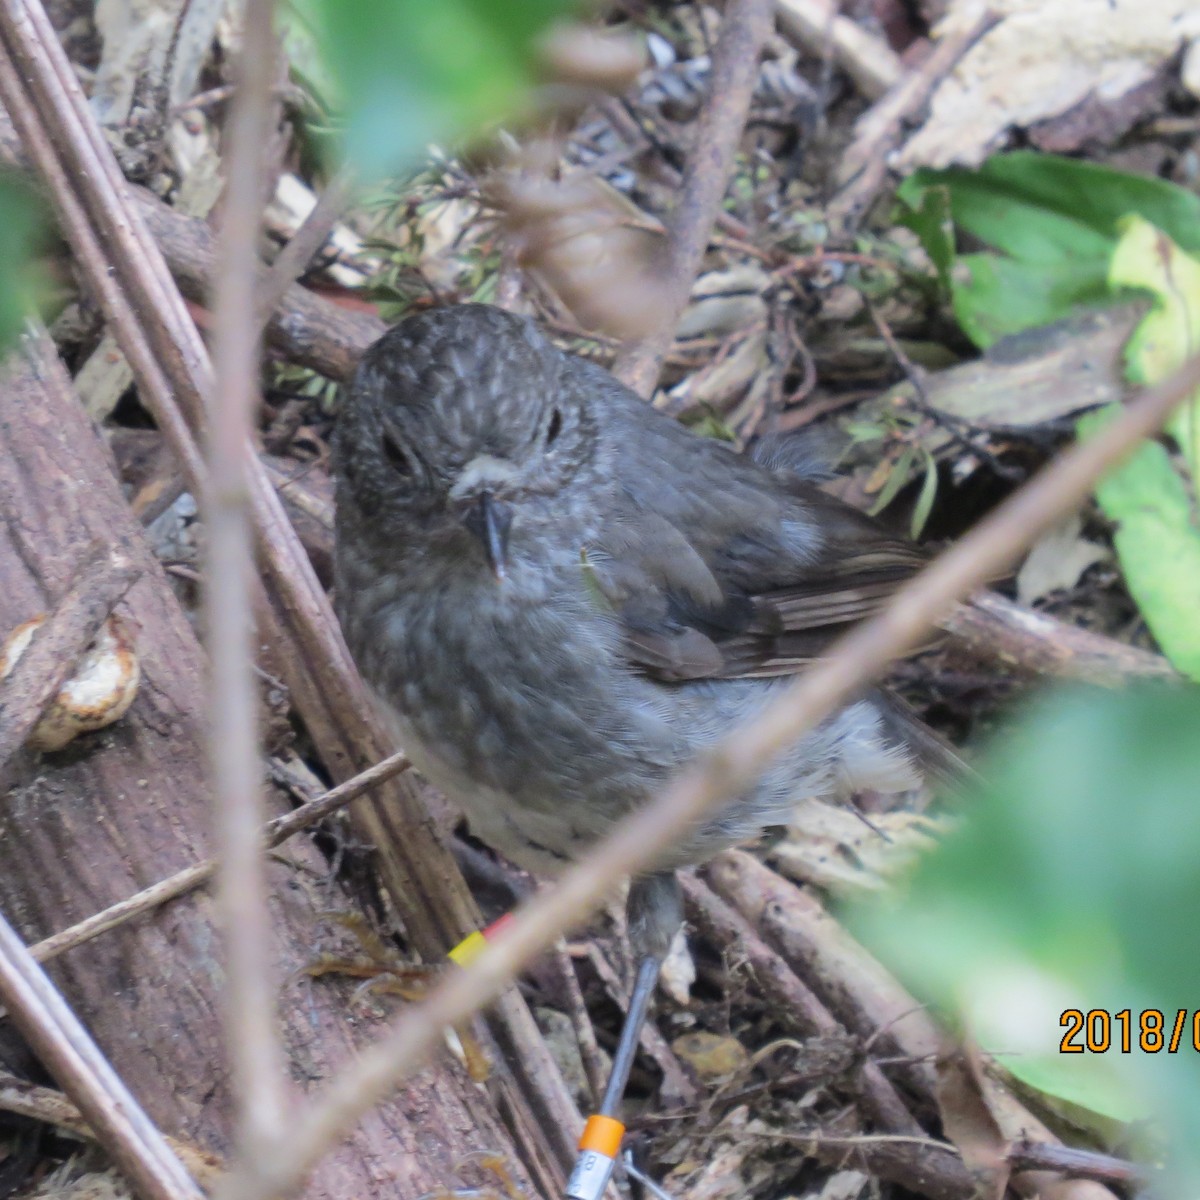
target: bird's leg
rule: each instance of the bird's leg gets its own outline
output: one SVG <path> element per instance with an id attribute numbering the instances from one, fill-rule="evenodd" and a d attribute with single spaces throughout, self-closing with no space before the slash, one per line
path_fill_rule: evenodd
<path id="1" fill-rule="evenodd" d="M 638 969 L 627 1013 L 613 1058 L 613 1067 L 598 1113 L 589 1118 L 580 1142 L 580 1152 L 565 1192 L 569 1200 L 599 1200 L 611 1176 L 624 1127 L 618 1119 L 623 1096 L 659 973 L 676 932 L 682 925 L 682 896 L 673 871 L 636 878 L 630 886 L 627 909 L 631 943 L 638 961 Z"/>
<path id="2" fill-rule="evenodd" d="M 599 1110 L 601 1115 L 619 1118 L 621 1103 L 635 1056 L 641 1032 L 663 961 L 652 955 L 645 955 L 640 961 L 626 1016 L 612 1062 L 612 1068 Z"/>
<path id="3" fill-rule="evenodd" d="M 617 1116 L 620 1104 L 661 966 L 682 923 L 682 895 L 674 872 L 662 872 L 636 878 L 631 883 L 627 901 L 627 916 L 630 940 L 638 965 L 635 983 L 613 1062 L 613 1070 L 603 1099 L 601 1113 L 608 1116 Z"/>

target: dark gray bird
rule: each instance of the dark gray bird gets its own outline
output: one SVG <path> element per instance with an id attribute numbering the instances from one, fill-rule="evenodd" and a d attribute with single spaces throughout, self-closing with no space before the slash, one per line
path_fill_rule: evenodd
<path id="1" fill-rule="evenodd" d="M 463 807 L 477 836 L 519 864 L 538 872 L 560 870 L 659 789 L 669 776 L 741 720 L 747 720 L 844 626 L 870 612 L 924 562 L 922 554 L 787 465 L 759 463 L 666 418 L 602 369 L 556 349 L 530 321 L 493 308 L 467 304 L 414 315 L 368 349 L 344 398 L 334 449 L 337 492 L 336 607 L 359 669 L 396 717 L 401 744 L 424 774 Z M 785 820 L 798 799 L 912 788 L 918 775 L 879 701 L 863 698 L 800 740 L 751 791 L 727 805 L 667 851 L 653 874 L 634 881 L 629 900 L 631 935 L 648 965 L 639 977 L 646 996 L 682 916 L 673 868 L 698 863 Z"/>

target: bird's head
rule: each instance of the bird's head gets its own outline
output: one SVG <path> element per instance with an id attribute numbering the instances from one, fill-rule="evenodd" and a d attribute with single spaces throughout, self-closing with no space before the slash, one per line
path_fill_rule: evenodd
<path id="1" fill-rule="evenodd" d="M 562 495 L 593 455 L 595 427 L 585 391 L 573 380 L 573 360 L 559 351 L 526 319 L 483 305 L 458 305 L 412 316 L 388 332 L 366 352 L 344 397 L 334 447 L 340 505 L 345 488 L 362 519 L 390 533 L 450 552 L 474 555 L 501 581 L 509 569 L 510 543 L 518 530 L 556 519 Z"/>

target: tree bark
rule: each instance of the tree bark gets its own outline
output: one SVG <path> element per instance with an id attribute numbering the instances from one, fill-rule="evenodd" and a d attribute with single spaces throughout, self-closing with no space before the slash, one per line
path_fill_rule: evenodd
<path id="1" fill-rule="evenodd" d="M 145 571 L 117 609 L 135 631 L 143 679 L 131 711 L 115 726 L 83 737 L 56 754 L 36 758 L 26 750 L 14 770 L 15 787 L 0 800 L 0 906 L 28 942 L 47 935 L 209 854 L 209 799 L 205 782 L 202 653 L 189 624 L 120 495 L 103 442 L 70 392 L 70 384 L 48 338 L 32 338 L 7 366 L 0 396 L 0 634 L 54 605 L 85 547 L 96 539 L 121 546 Z M 219 1020 L 222 947 L 208 896 L 198 892 L 64 955 L 49 967 L 56 982 L 147 1111 L 169 1133 L 221 1154 L 229 1145 L 230 1107 Z M 305 1194 L 312 1196 L 410 1195 L 483 1183 L 471 1154 L 500 1149 L 519 1184 L 527 1181 L 486 1097 L 457 1064 L 445 1058 L 413 1079 L 317 1167 Z M 295 975 L 311 959 L 321 912 L 330 908 L 326 864 L 309 841 L 298 837 L 275 853 L 270 864 L 280 1020 L 296 1094 L 315 1088 L 357 1049 L 354 1031 L 371 1023 L 350 1012 L 346 987 Z M 273 793 L 275 812 L 286 805 Z"/>

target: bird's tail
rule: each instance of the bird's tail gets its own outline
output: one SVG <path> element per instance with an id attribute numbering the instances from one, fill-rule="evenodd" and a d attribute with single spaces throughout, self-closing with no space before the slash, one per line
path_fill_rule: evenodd
<path id="1" fill-rule="evenodd" d="M 938 787 L 956 789 L 980 780 L 980 776 L 959 754 L 949 742 L 920 719 L 908 703 L 891 691 L 883 688 L 873 691 L 870 698 L 879 711 L 885 734 L 908 750 L 916 765 L 930 782 Z"/>

